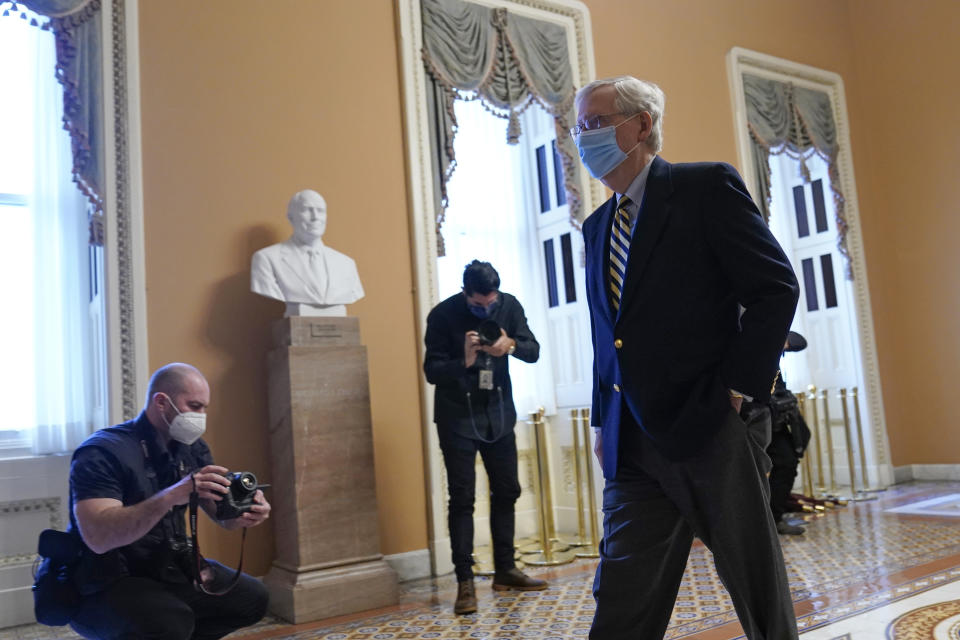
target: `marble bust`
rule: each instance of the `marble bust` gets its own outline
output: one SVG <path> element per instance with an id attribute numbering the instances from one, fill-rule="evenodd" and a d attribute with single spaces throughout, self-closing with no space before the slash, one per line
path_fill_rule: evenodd
<path id="1" fill-rule="evenodd" d="M 257 294 L 287 302 L 285 316 L 303 315 L 314 316 L 346 316 L 346 304 L 353 303 L 365 296 L 354 260 L 324 244 L 321 240 L 326 228 L 327 206 L 322 196 L 314 190 L 303 190 L 292 196 L 287 208 L 287 217 L 293 229 L 293 234 L 287 241 L 266 247 L 254 253 L 251 265 L 251 290 Z"/>

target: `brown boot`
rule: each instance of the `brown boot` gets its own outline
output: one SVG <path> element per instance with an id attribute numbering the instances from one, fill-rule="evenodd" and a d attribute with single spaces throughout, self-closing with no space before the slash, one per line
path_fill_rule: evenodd
<path id="1" fill-rule="evenodd" d="M 494 576 L 493 581 L 492 588 L 497 591 L 514 590 L 525 591 L 546 589 L 548 585 L 546 581 L 529 577 L 518 569 L 514 568 L 504 571 L 497 571 Z"/>
<path id="2" fill-rule="evenodd" d="M 454 607 L 454 613 L 459 615 L 475 613 L 477 610 L 477 601 L 473 579 L 458 581 L 458 591 L 456 601 Z"/>

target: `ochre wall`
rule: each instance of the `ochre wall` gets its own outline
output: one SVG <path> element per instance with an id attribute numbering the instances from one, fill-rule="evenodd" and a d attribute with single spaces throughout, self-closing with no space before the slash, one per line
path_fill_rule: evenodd
<path id="1" fill-rule="evenodd" d="M 960 429 L 956 427 L 955 386 L 960 370 L 960 223 L 960 131 L 956 116 L 960 103 L 956 64 L 960 57 L 960 3 L 950 0 L 905 3 L 892 0 L 852 0 L 849 4 L 857 95 L 851 109 L 857 136 L 854 145 L 856 167 L 888 429 L 894 465 L 960 463 Z"/>
<path id="2" fill-rule="evenodd" d="M 294 191 L 312 187 L 324 194 L 331 210 L 326 241 L 357 260 L 368 297 L 349 308 L 360 320 L 369 360 L 382 551 L 389 554 L 427 547 L 418 362 L 402 130 L 401 93 L 394 5 L 388 0 L 286 0 L 276 3 L 168 0 L 139 2 L 150 368 L 172 360 L 192 361 L 208 375 L 213 391 L 209 440 L 219 461 L 269 476 L 264 360 L 270 323 L 282 314 L 282 305 L 249 293 L 249 258 L 253 251 L 288 236 L 284 205 Z M 960 57 L 954 41 L 960 4 L 939 0 L 905 6 L 891 0 L 670 0 L 589 0 L 598 77 L 628 72 L 658 82 L 667 93 L 664 157 L 671 161 L 722 160 L 738 165 L 725 57 L 731 47 L 740 46 L 839 73 L 845 80 L 888 426 L 895 464 L 955 462 L 959 436 L 948 420 L 947 385 L 957 378 L 958 257 L 948 244 L 958 237 L 954 180 L 959 144 L 949 111 L 957 103 L 950 64 Z M 252 532 L 249 570 L 265 573 L 273 553 L 269 526 Z M 239 537 L 206 528 L 205 552 L 231 562 Z"/>
<path id="3" fill-rule="evenodd" d="M 960 56 L 960 3 L 950 0 L 905 3 L 894 0 L 739 1 L 675 0 L 669 2 L 586 0 L 592 16 L 597 77 L 627 73 L 654 80 L 667 94 L 664 157 L 671 161 L 724 160 L 738 166 L 725 61 L 725 53 L 738 46 L 838 73 L 844 80 L 883 395 L 893 465 L 960 463 L 960 431 L 952 424 L 951 386 L 960 373 L 960 254 L 952 247 L 960 236 L 960 195 L 955 177 L 960 160 L 960 131 L 953 116 L 960 101 L 955 65 Z"/>
<path id="4" fill-rule="evenodd" d="M 249 292 L 249 263 L 253 251 L 290 236 L 285 204 L 294 192 L 311 187 L 323 194 L 330 208 L 325 242 L 355 259 L 367 296 L 348 310 L 360 319 L 362 340 L 368 349 L 382 552 L 388 554 L 426 547 L 426 509 L 421 442 L 421 416 L 401 122 L 400 94 L 393 6 L 389 0 L 364 0 L 362 12 L 354 0 L 264 2 L 149 0 L 139 2 L 149 359 L 151 369 L 174 359 L 194 363 L 208 376 L 212 389 L 208 439 L 218 462 L 270 478 L 265 362 L 271 322 L 283 314 L 283 304 Z M 269 525 L 250 531 L 249 570 L 256 575 L 266 572 L 274 552 Z M 203 551 L 227 562 L 235 562 L 240 536 L 204 526 Z"/>

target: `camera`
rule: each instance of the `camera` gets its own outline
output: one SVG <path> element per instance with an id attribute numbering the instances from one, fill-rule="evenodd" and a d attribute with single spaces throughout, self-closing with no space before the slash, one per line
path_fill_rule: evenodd
<path id="1" fill-rule="evenodd" d="M 249 511 L 254 503 L 254 497 L 258 488 L 264 488 L 268 486 L 258 484 L 256 477 L 252 472 L 230 472 L 224 475 L 230 482 L 228 493 L 224 495 L 221 500 L 216 502 L 216 519 L 221 520 L 227 520 L 235 518 Z"/>
<path id="2" fill-rule="evenodd" d="M 487 319 L 481 322 L 477 330 L 480 345 L 489 346 L 496 342 L 501 336 L 501 327 L 495 320 Z"/>

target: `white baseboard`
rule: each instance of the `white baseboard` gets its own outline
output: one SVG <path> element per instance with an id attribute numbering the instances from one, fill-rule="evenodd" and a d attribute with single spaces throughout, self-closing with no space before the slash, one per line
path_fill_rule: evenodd
<path id="1" fill-rule="evenodd" d="M 895 467 L 894 471 L 895 483 L 907 482 L 915 480 L 924 481 L 960 481 L 960 464 L 914 464 Z"/>
<path id="2" fill-rule="evenodd" d="M 914 479 L 912 465 L 906 465 L 902 466 L 894 467 L 894 484 L 900 484 L 912 481 Z"/>
<path id="3" fill-rule="evenodd" d="M 421 549 L 412 551 L 389 555 L 385 556 L 384 559 L 397 574 L 400 582 L 405 582 L 407 581 L 430 576 L 432 571 L 431 567 L 430 554 L 428 549 Z"/>

